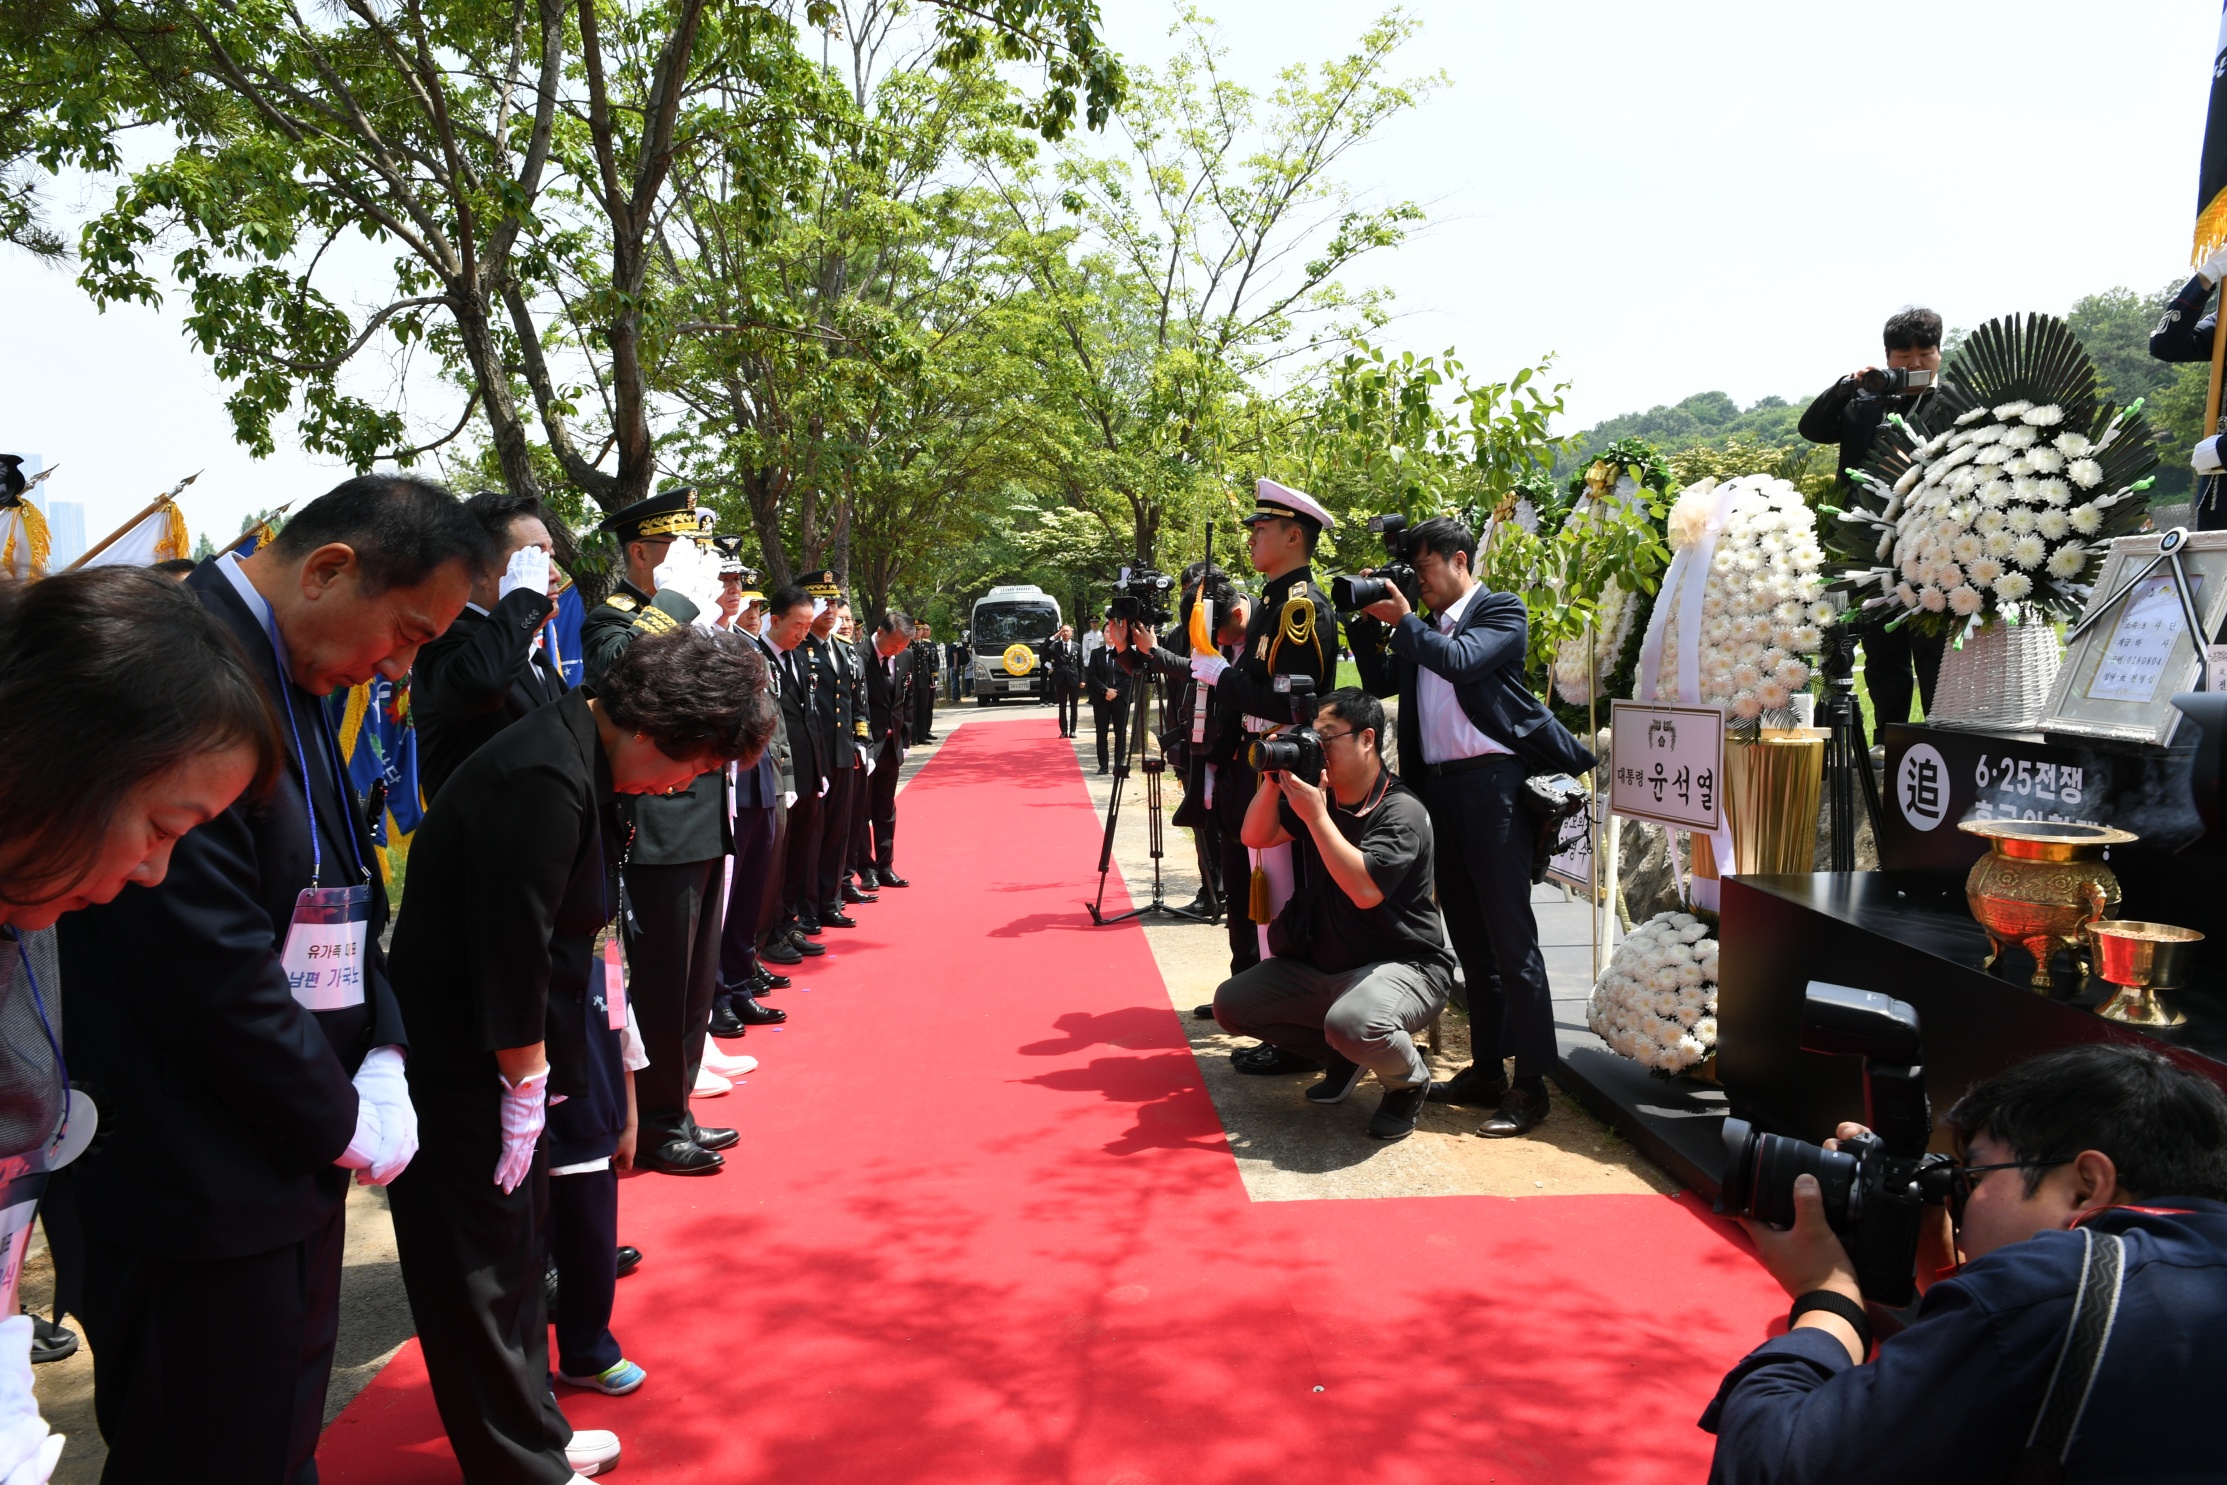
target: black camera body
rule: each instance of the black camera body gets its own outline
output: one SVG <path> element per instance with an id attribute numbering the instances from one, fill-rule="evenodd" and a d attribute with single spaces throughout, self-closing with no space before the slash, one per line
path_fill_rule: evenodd
<path id="1" fill-rule="evenodd" d="M 1818 1179 L 1828 1220 L 1849 1251 L 1865 1298 L 1888 1307 L 1904 1307 L 1915 1297 L 1914 1264 L 1926 1207 L 1947 1203 L 1953 1167 L 1947 1156 L 1926 1153 L 1933 1123 L 1920 1058 L 1920 1026 L 1915 1008 L 1877 992 L 1813 981 L 1806 987 L 1802 1048 L 1810 1052 L 1863 1057 L 1866 1136 L 1842 1142 L 1837 1150 L 1757 1130 L 1744 1119 L 1727 1119 L 1723 1134 L 1729 1158 L 1715 1210 L 1785 1228 L 1794 1222 L 1793 1181 L 1804 1172 Z"/>
<path id="2" fill-rule="evenodd" d="M 1142 624 L 1155 629 L 1164 628 L 1173 618 L 1167 602 L 1175 581 L 1168 575 L 1148 567 L 1138 568 L 1122 567 L 1109 608 L 1109 617 L 1116 621 Z"/>
<path id="3" fill-rule="evenodd" d="M 1280 732 L 1257 739 L 1248 749 L 1247 760 L 1256 773 L 1292 773 L 1313 782 L 1321 777 L 1326 766 L 1320 738 L 1312 724 L 1318 708 L 1314 677 L 1302 675 L 1280 675 L 1273 677 L 1274 692 L 1288 699 L 1290 724 Z"/>
<path id="4" fill-rule="evenodd" d="M 1354 613 L 1388 597 L 1396 587 L 1407 599 L 1411 608 L 1419 608 L 1419 580 L 1412 564 L 1412 542 L 1405 515 L 1393 513 L 1370 517 L 1366 527 L 1379 535 L 1389 560 L 1366 576 L 1339 576 L 1332 583 L 1333 606 L 1342 613 Z"/>
<path id="5" fill-rule="evenodd" d="M 1930 390 L 1937 384 L 1937 372 L 1930 370 L 1907 368 L 1875 368 L 1866 369 L 1856 379 L 1864 396 L 1876 397 L 1914 394 Z"/>

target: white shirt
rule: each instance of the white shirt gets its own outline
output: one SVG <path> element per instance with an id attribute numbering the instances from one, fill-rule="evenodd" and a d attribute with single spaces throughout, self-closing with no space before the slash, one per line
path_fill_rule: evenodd
<path id="1" fill-rule="evenodd" d="M 1431 669 L 1419 666 L 1417 684 L 1421 746 L 1425 763 L 1438 764 L 1490 754 L 1509 754 L 1512 750 L 1480 732 L 1471 722 L 1457 699 L 1453 683 Z M 1435 616 L 1437 629 L 1451 636 L 1479 588 L 1474 586 L 1446 611 Z"/>

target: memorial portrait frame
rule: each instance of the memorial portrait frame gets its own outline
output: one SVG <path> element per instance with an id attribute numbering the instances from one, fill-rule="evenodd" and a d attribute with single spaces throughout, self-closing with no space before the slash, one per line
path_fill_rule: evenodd
<path id="1" fill-rule="evenodd" d="M 2170 743 L 2182 719 L 2170 697 L 2195 688 L 2204 667 L 2206 646 L 2227 618 L 2227 531 L 2183 532 L 2178 552 L 2182 567 L 2198 588 L 2192 599 L 2204 634 L 2194 637 L 2183 630 L 2170 647 L 2154 692 L 2146 701 L 2099 698 L 2088 694 L 2098 669 L 2118 632 L 2126 604 L 2119 591 L 2165 551 L 2165 532 L 2151 532 L 2114 539 L 2080 621 L 2093 625 L 2068 641 L 2065 657 L 2051 689 L 2040 725 L 2041 733 L 2164 747 Z M 2172 577 L 2172 564 L 2161 563 L 2149 577 Z M 2122 612 L 2096 619 L 2104 608 L 2117 601 Z"/>

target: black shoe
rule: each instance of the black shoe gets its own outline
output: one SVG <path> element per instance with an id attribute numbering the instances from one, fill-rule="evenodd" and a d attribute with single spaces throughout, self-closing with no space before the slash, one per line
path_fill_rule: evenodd
<path id="1" fill-rule="evenodd" d="M 800 928 L 792 931 L 788 939 L 789 944 L 803 957 L 817 957 L 826 953 L 826 948 L 811 938 Z M 779 962 L 796 962 L 783 960 Z"/>
<path id="2" fill-rule="evenodd" d="M 1195 1019 L 1206 1020 L 1213 1020 L 1215 1015 L 1213 1003 L 1205 1003 L 1194 1007 L 1192 1014 Z"/>
<path id="3" fill-rule="evenodd" d="M 729 1039 L 745 1035 L 745 1025 L 737 1016 L 730 1004 L 718 1004 L 712 1009 L 707 1028 L 708 1033 L 712 1038 Z M 748 1004 L 756 1004 L 746 995 L 741 998 Z"/>
<path id="4" fill-rule="evenodd" d="M 701 1176 L 715 1173 L 724 1165 L 724 1158 L 692 1140 L 676 1137 L 637 1155 L 636 1164 L 641 1168 L 660 1173 L 683 1176 Z"/>
<path id="5" fill-rule="evenodd" d="M 1332 1051 L 1326 1063 L 1322 1080 L 1305 1090 L 1305 1096 L 1310 1102 L 1322 1105 L 1332 1105 L 1343 1101 L 1359 1083 L 1365 1070 Z"/>
<path id="6" fill-rule="evenodd" d="M 1107 775 L 1109 771 L 1106 766 L 1102 765 L 1097 769 L 1097 775 L 1102 776 Z"/>
<path id="7" fill-rule="evenodd" d="M 560 1291 L 560 1279 L 556 1267 L 552 1263 L 544 1269 L 543 1281 L 546 1315 L 554 1323 L 558 1310 Z M 34 1341 L 34 1356 L 36 1352 L 36 1335 Z"/>
<path id="8" fill-rule="evenodd" d="M 1387 1090 L 1367 1129 L 1370 1138 L 1389 1142 L 1401 1140 L 1413 1132 L 1424 1104 L 1427 1085 L 1419 1085 L 1411 1089 Z"/>
<path id="9" fill-rule="evenodd" d="M 812 938 L 817 938 L 824 932 L 823 925 L 819 920 L 800 921 L 793 932 L 793 937 Z"/>
<path id="10" fill-rule="evenodd" d="M 783 1024 L 787 1019 L 786 1011 L 760 1004 L 755 998 L 745 995 L 734 998 L 730 1003 L 730 1013 L 741 1027 Z"/>
<path id="11" fill-rule="evenodd" d="M 1497 1077 L 1476 1065 L 1463 1069 L 1446 1082 L 1429 1084 L 1427 1101 L 1483 1108 L 1496 1108 L 1509 1090 L 1504 1075 Z"/>
<path id="12" fill-rule="evenodd" d="M 910 886 L 909 881 L 896 875 L 893 870 L 884 870 L 879 873 L 879 885 L 884 888 L 905 888 Z"/>
<path id="13" fill-rule="evenodd" d="M 804 956 L 787 938 L 774 938 L 759 950 L 759 958 L 784 965 L 796 965 L 801 963 Z M 786 977 L 775 975 L 774 979 L 787 983 Z"/>
<path id="14" fill-rule="evenodd" d="M 878 895 L 862 890 L 857 887 L 846 884 L 842 893 L 842 901 L 848 904 L 871 904 L 879 901 Z"/>
<path id="15" fill-rule="evenodd" d="M 875 869 L 870 868 L 858 873 L 858 886 L 861 891 L 871 893 L 875 891 L 880 883 Z"/>
<path id="16" fill-rule="evenodd" d="M 624 1277 L 632 1273 L 639 1265 L 643 1256 L 640 1249 L 627 1245 L 619 1245 L 616 1250 L 616 1265 L 615 1272 L 617 1277 Z"/>
<path id="17" fill-rule="evenodd" d="M 75 1354 L 80 1344 L 78 1334 L 45 1317 L 32 1314 L 32 1338 L 29 1354 L 32 1364 L 63 1360 Z"/>
<path id="18" fill-rule="evenodd" d="M 772 973 L 761 966 L 755 971 L 752 984 L 743 992 L 753 996 L 761 996 L 774 990 L 789 988 L 793 981 L 788 976 Z"/>
<path id="19" fill-rule="evenodd" d="M 1536 1088 L 1528 1088 L 1520 1083 L 1510 1087 L 1499 1103 L 1495 1112 L 1478 1131 L 1481 1136 L 1489 1138 L 1507 1138 L 1526 1134 L 1546 1118 L 1551 1103 L 1542 1081 Z"/>
<path id="20" fill-rule="evenodd" d="M 1210 920 L 1217 919 L 1221 916 L 1222 908 L 1219 902 L 1202 894 L 1184 908 L 1185 912 Z"/>
<path id="21" fill-rule="evenodd" d="M 731 1147 L 739 1142 L 739 1133 L 734 1129 L 696 1126 L 694 1132 L 696 1145 L 707 1151 L 718 1152 Z"/>
<path id="22" fill-rule="evenodd" d="M 851 929 L 857 926 L 857 921 L 841 911 L 839 906 L 822 913 L 820 928 L 834 928 Z"/>
<path id="23" fill-rule="evenodd" d="M 1239 1073 L 1254 1075 L 1272 1075 L 1321 1070 L 1319 1065 L 1311 1060 L 1264 1043 L 1256 1047 L 1239 1050 L 1231 1055 L 1232 1066 Z"/>

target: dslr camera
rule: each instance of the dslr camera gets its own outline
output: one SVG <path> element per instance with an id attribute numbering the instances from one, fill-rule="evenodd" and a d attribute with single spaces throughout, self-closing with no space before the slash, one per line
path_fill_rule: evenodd
<path id="1" fill-rule="evenodd" d="M 1157 630 L 1165 627 L 1172 617 L 1167 600 L 1175 584 L 1170 576 L 1151 568 L 1132 568 L 1124 566 L 1121 570 L 1109 608 L 1109 618 L 1120 622 L 1140 623 Z"/>
<path id="2" fill-rule="evenodd" d="M 1372 516 L 1366 528 L 1378 535 L 1390 560 L 1368 576 L 1339 576 L 1332 582 L 1333 607 L 1344 613 L 1355 613 L 1387 598 L 1395 587 L 1407 598 L 1411 608 L 1419 607 L 1419 582 L 1412 563 L 1411 541 L 1406 516 L 1394 513 Z"/>
<path id="3" fill-rule="evenodd" d="M 1320 778 L 1326 766 L 1320 738 L 1312 726 L 1318 708 L 1313 677 L 1302 675 L 1278 675 L 1273 678 L 1274 692 L 1288 699 L 1290 725 L 1276 734 L 1263 736 L 1250 745 L 1247 760 L 1256 773 L 1293 773 L 1311 782 Z"/>
<path id="4" fill-rule="evenodd" d="M 1856 379 L 1861 392 L 1865 397 L 1877 397 L 1912 394 L 1932 389 L 1937 383 L 1937 372 L 1930 370 L 1907 368 L 1875 368 L 1863 371 Z"/>
<path id="5" fill-rule="evenodd" d="M 1806 986 L 1802 1050 L 1863 1058 L 1865 1136 L 1840 1142 L 1837 1150 L 1757 1130 L 1744 1119 L 1727 1119 L 1723 1133 L 1729 1160 L 1715 1210 L 1784 1227 L 1794 1222 L 1793 1181 L 1806 1172 L 1818 1180 L 1828 1221 L 1851 1255 L 1864 1297 L 1892 1309 L 1908 1305 L 1915 1296 L 1914 1267 L 1925 1208 L 1948 1203 L 1955 1166 L 1948 1156 L 1926 1153 L 1933 1123 L 1920 1058 L 1920 1029 L 1916 1009 L 1884 994 L 1814 981 Z"/>

